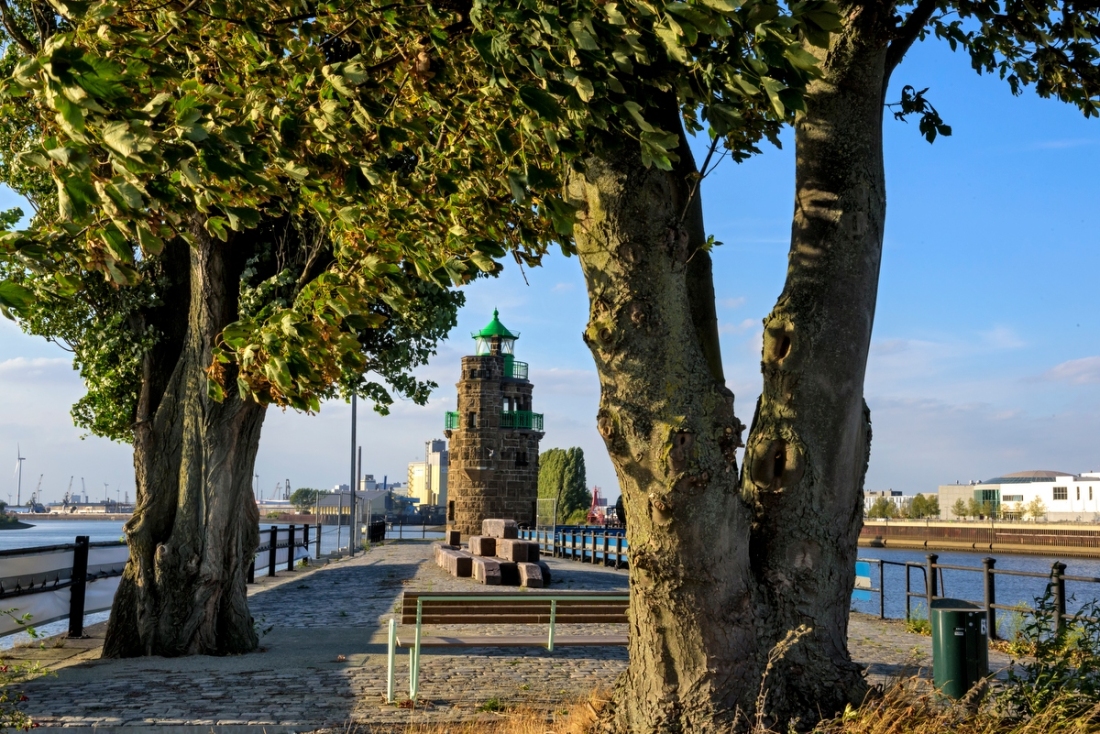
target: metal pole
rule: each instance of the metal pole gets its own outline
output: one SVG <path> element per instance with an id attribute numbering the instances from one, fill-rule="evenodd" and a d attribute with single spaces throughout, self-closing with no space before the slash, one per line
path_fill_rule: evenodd
<path id="1" fill-rule="evenodd" d="M 343 497 L 342 492 L 338 494 L 338 503 L 337 526 L 337 540 L 336 538 L 337 546 L 337 558 L 341 555 L 342 522 L 343 514 Z"/>
<path id="2" fill-rule="evenodd" d="M 984 581 L 984 600 L 987 613 L 987 619 L 989 639 L 994 640 L 998 639 L 997 635 L 996 618 L 996 612 L 994 606 L 996 604 L 995 591 L 995 575 L 993 572 L 995 564 L 995 559 L 990 557 L 982 558 Z"/>
<path id="3" fill-rule="evenodd" d="M 1067 565 L 1057 561 L 1052 565 L 1051 578 L 1051 584 L 1054 606 L 1054 620 L 1056 632 L 1060 632 L 1063 628 L 1066 611 L 1065 582 L 1063 576 Z"/>
<path id="4" fill-rule="evenodd" d="M 926 556 L 927 562 L 927 575 L 926 590 L 927 612 L 929 616 L 929 620 L 931 620 L 931 608 L 934 597 L 938 596 L 938 588 L 935 564 L 938 559 L 938 554 L 929 554 Z"/>
<path id="5" fill-rule="evenodd" d="M 270 529 L 269 556 L 268 571 L 267 575 L 273 578 L 276 574 L 276 558 L 277 546 L 278 530 L 277 526 L 271 526 Z"/>
<path id="6" fill-rule="evenodd" d="M 880 608 L 880 619 L 885 619 L 885 603 L 884 599 L 885 595 L 884 580 L 884 564 L 880 560 L 878 564 L 879 568 L 879 586 Z"/>
<path id="7" fill-rule="evenodd" d="M 356 521 L 355 514 L 356 494 L 358 483 L 358 478 L 356 468 L 356 448 L 357 398 L 353 392 L 351 400 L 351 459 L 350 466 L 351 480 L 350 484 L 351 494 L 349 499 L 350 509 L 349 546 L 349 555 L 353 556 L 355 551 L 355 535 Z"/>
<path id="8" fill-rule="evenodd" d="M 83 620 L 85 607 L 87 574 L 89 550 L 89 536 L 77 536 L 74 551 L 74 560 L 71 575 L 69 624 L 68 637 L 73 638 L 79 638 L 83 636 Z"/>

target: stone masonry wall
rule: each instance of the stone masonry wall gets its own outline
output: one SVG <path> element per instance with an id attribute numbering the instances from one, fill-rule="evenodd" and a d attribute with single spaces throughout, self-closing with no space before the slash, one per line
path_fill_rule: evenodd
<path id="1" fill-rule="evenodd" d="M 536 511 L 538 468 L 538 444 L 543 434 L 537 431 L 501 429 L 500 425 L 506 397 L 511 399 L 512 410 L 532 410 L 532 386 L 528 381 L 503 378 L 504 359 L 496 355 L 463 357 L 461 380 L 457 383 L 459 428 L 446 431 L 449 444 L 448 528 L 468 535 L 480 533 L 482 520 L 489 518 L 513 519 L 518 523 L 534 524 Z"/>

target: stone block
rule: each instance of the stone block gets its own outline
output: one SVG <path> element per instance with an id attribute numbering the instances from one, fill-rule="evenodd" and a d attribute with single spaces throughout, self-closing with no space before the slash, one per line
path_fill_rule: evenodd
<path id="1" fill-rule="evenodd" d="M 541 570 L 544 588 L 550 586 L 552 579 L 551 571 L 549 565 L 544 561 L 541 560 L 537 562 Z"/>
<path id="2" fill-rule="evenodd" d="M 482 535 L 494 538 L 503 538 L 514 539 L 518 538 L 518 527 L 515 520 L 501 519 L 485 519 L 482 523 Z"/>
<path id="3" fill-rule="evenodd" d="M 514 562 L 526 562 L 537 563 L 539 559 L 539 548 L 537 542 L 514 539 L 498 539 L 496 543 L 497 556 L 503 559 Z"/>
<path id="4" fill-rule="evenodd" d="M 443 551 L 448 550 L 460 550 L 460 548 L 443 543 L 438 543 L 433 543 L 433 556 L 434 560 L 439 567 L 444 567 L 445 563 L 443 559 Z"/>
<path id="5" fill-rule="evenodd" d="M 463 551 L 453 550 L 441 550 L 444 561 L 444 569 L 452 575 L 456 577 L 470 577 L 472 574 L 472 563 L 473 557 L 469 554 Z"/>
<path id="6" fill-rule="evenodd" d="M 448 540 L 448 544 L 452 546 L 461 546 L 461 535 L 460 531 L 454 530 L 450 530 L 447 534 Z"/>
<path id="7" fill-rule="evenodd" d="M 472 558 L 473 578 L 482 583 L 488 585 L 501 585 L 501 565 L 497 560 L 476 556 Z"/>
<path id="8" fill-rule="evenodd" d="M 518 564 L 510 562 L 500 562 L 499 566 L 501 578 L 501 585 L 508 586 L 520 586 L 520 577 L 518 569 Z"/>
<path id="9" fill-rule="evenodd" d="M 510 562 L 528 562 L 528 544 L 524 541 L 513 539 L 503 539 L 497 539 L 496 545 L 496 549 L 498 557 Z"/>
<path id="10" fill-rule="evenodd" d="M 544 584 L 541 572 L 541 568 L 538 563 L 524 562 L 516 563 L 521 585 L 528 588 L 542 588 Z"/>
<path id="11" fill-rule="evenodd" d="M 496 539 L 491 537 L 477 536 L 471 536 L 469 539 L 469 552 L 475 556 L 482 556 L 491 557 L 496 555 Z"/>

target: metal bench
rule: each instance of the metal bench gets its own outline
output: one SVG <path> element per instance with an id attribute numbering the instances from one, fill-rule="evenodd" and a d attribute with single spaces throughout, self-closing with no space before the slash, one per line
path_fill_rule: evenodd
<path id="1" fill-rule="evenodd" d="M 560 646 L 626 646 L 628 635 L 577 635 L 555 636 L 556 624 L 605 624 L 626 623 L 629 598 L 628 592 L 607 593 L 576 591 L 551 593 L 499 593 L 489 592 L 458 594 L 428 592 L 422 593 L 405 592 L 401 600 L 400 624 L 414 626 L 410 637 L 397 635 L 398 616 L 390 619 L 388 633 L 388 659 L 387 702 L 394 702 L 395 660 L 397 647 L 409 648 L 409 698 L 415 700 L 418 694 L 420 650 L 425 647 L 545 647 L 549 652 Z M 424 624 L 455 625 L 547 624 L 549 628 L 547 636 L 424 636 L 421 630 Z"/>

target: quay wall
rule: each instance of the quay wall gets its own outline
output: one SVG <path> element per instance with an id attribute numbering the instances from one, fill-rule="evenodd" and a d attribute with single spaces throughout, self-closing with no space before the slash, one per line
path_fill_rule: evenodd
<path id="1" fill-rule="evenodd" d="M 986 522 L 956 522 L 882 521 L 866 520 L 859 536 L 859 546 L 917 550 L 937 550 L 1032 554 L 1100 558 L 1100 525 L 1076 523 Z"/>

